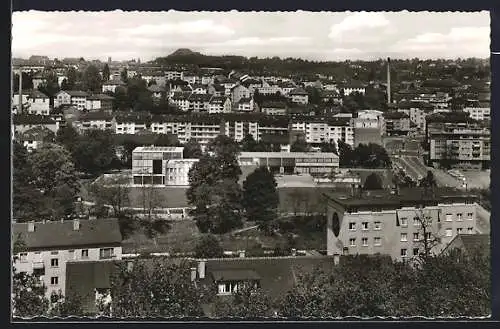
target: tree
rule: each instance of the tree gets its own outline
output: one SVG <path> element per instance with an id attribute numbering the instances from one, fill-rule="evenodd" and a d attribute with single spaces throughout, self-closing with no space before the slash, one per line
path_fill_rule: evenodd
<path id="1" fill-rule="evenodd" d="M 191 273 L 189 265 L 185 263 L 178 265 L 162 261 L 134 261 L 131 269 L 125 264 L 120 264 L 111 277 L 111 295 L 113 296 L 111 304 L 111 313 L 113 317 L 125 318 L 153 316 L 162 317 L 196 317 L 204 315 L 202 305 L 213 298 L 213 287 L 200 284 L 191 281 Z"/>
<path id="2" fill-rule="evenodd" d="M 84 314 L 82 303 L 80 296 L 73 294 L 65 296 L 59 291 L 58 293 L 51 296 L 53 300 L 50 307 L 49 314 L 51 316 L 60 317 L 79 316 L 83 316 Z"/>
<path id="3" fill-rule="evenodd" d="M 276 191 L 277 184 L 273 175 L 266 167 L 259 167 L 247 177 L 243 184 L 243 197 L 242 204 L 246 212 L 247 220 L 255 220 L 259 225 L 260 229 L 267 233 L 270 233 L 270 223 L 276 219 L 277 215 L 277 210 L 279 203 L 279 196 L 277 190 Z"/>
<path id="4" fill-rule="evenodd" d="M 255 152 L 255 151 L 257 144 L 257 143 L 251 134 L 246 134 L 244 138 L 242 139 L 241 144 L 241 150 L 245 152 Z"/>
<path id="5" fill-rule="evenodd" d="M 12 270 L 12 303 L 13 315 L 16 317 L 33 317 L 46 315 L 49 308 L 49 301 L 45 296 L 46 288 L 42 281 L 37 276 L 23 272 L 19 272 L 18 273 L 13 263 Z M 26 245 L 22 236 L 17 236 L 14 241 L 12 250 L 13 254 L 13 260 L 15 263 L 18 254 L 26 250 Z"/>
<path id="6" fill-rule="evenodd" d="M 74 128 L 71 124 L 69 124 L 65 126 L 60 128 L 57 132 L 56 137 L 56 143 L 63 145 L 70 153 L 73 153 L 74 149 L 74 148 L 77 144 L 79 139 L 79 134 Z"/>
<path id="7" fill-rule="evenodd" d="M 191 212 L 199 229 L 203 232 L 218 233 L 216 234 L 225 233 L 235 228 L 241 227 L 243 223 L 241 215 L 241 189 L 238 183 L 239 177 L 241 173 L 237 158 L 239 151 L 239 145 L 233 140 L 226 136 L 219 136 L 209 144 L 208 149 L 210 153 L 202 156 L 198 162 L 193 165 L 189 172 L 189 178 L 190 186 L 186 192 L 188 203 L 196 208 Z"/>
<path id="8" fill-rule="evenodd" d="M 62 90 L 74 90 L 77 82 L 77 71 L 72 67 L 70 67 L 67 72 L 67 84 L 65 87 L 68 89 L 62 88 Z"/>
<path id="9" fill-rule="evenodd" d="M 420 187 L 429 188 L 433 188 L 437 186 L 437 183 L 434 176 L 433 172 L 429 170 L 428 172 L 427 170 L 427 175 L 424 177 L 419 181 L 419 185 Z"/>
<path id="10" fill-rule="evenodd" d="M 102 81 L 100 73 L 98 68 L 94 65 L 89 65 L 85 70 L 83 74 L 83 84 L 85 89 L 91 92 L 96 93 L 100 92 L 102 87 Z"/>
<path id="11" fill-rule="evenodd" d="M 45 212 L 42 216 L 51 219 L 59 219 L 63 216 L 71 215 L 74 210 L 74 201 L 79 189 L 77 174 L 69 152 L 63 147 L 56 144 L 44 144 L 41 148 L 36 150 L 33 154 L 30 160 L 34 179 L 34 186 L 41 192 L 46 203 Z"/>
<path id="12" fill-rule="evenodd" d="M 90 188 L 90 192 L 97 205 L 107 206 L 111 206 L 113 210 L 113 217 L 120 217 L 124 210 L 124 206 L 128 205 L 129 201 L 129 190 L 127 186 L 130 182 L 130 178 L 125 175 L 121 174 L 122 175 L 104 176 L 92 183 Z"/>
<path id="13" fill-rule="evenodd" d="M 199 159 L 202 157 L 203 153 L 200 145 L 197 141 L 196 139 L 190 139 L 185 145 L 184 143 L 183 157 L 187 159 Z"/>
<path id="14" fill-rule="evenodd" d="M 155 146 L 175 146 L 179 145 L 177 140 L 173 136 L 166 134 L 159 134 L 154 143 Z"/>
<path id="15" fill-rule="evenodd" d="M 112 168 L 116 165 L 118 159 L 117 159 L 113 137 L 111 132 L 95 129 L 91 129 L 82 134 L 74 148 L 73 155 L 78 170 L 96 176 Z"/>
<path id="16" fill-rule="evenodd" d="M 108 65 L 109 64 L 105 64 L 102 72 L 103 81 L 109 81 L 110 79 L 110 69 Z"/>
<path id="17" fill-rule="evenodd" d="M 38 87 L 39 92 L 40 91 L 49 97 L 49 101 L 50 105 L 54 106 L 54 99 L 55 95 L 60 91 L 59 87 L 58 78 L 55 72 L 51 70 L 44 73 L 44 75 L 45 81 L 41 84 Z"/>
<path id="18" fill-rule="evenodd" d="M 381 177 L 375 173 L 371 173 L 366 179 L 363 188 L 365 190 L 378 190 L 383 189 Z"/>
<path id="19" fill-rule="evenodd" d="M 441 224 L 435 222 L 429 211 L 424 211 L 422 208 L 416 211 L 414 219 L 418 224 L 418 240 L 416 240 L 416 244 L 419 245 L 419 253 L 416 260 L 424 263 L 428 261 L 435 251 L 435 248 L 441 244 L 441 237 L 439 234 L 439 227 Z"/>
<path id="20" fill-rule="evenodd" d="M 322 143 L 321 146 L 321 152 L 328 153 L 334 153 L 338 155 L 338 151 L 335 142 L 331 141 L 333 142 L 327 143 Z"/>
<path id="21" fill-rule="evenodd" d="M 309 151 L 309 147 L 306 141 L 302 139 L 297 139 L 291 146 L 290 151 L 293 152 L 307 152 Z"/>
<path id="22" fill-rule="evenodd" d="M 200 258 L 221 258 L 223 255 L 223 249 L 218 238 L 212 234 L 206 234 L 201 237 L 197 242 L 194 249 L 195 257 Z"/>
<path id="23" fill-rule="evenodd" d="M 121 80 L 125 83 L 128 83 L 128 72 L 126 68 L 123 68 L 123 69 L 120 73 Z"/>
<path id="24" fill-rule="evenodd" d="M 225 298 L 218 298 L 214 306 L 214 315 L 219 318 L 223 318 L 234 317 L 247 319 L 266 318 L 274 316 L 273 304 L 271 299 L 263 290 L 259 288 L 252 282 L 242 282 L 237 287 L 237 291 L 232 295 Z"/>
<path id="25" fill-rule="evenodd" d="M 126 165 L 127 169 L 132 167 L 132 153 L 134 149 L 140 146 L 140 144 L 130 139 L 126 139 L 123 143 L 123 150 L 120 161 L 121 159 L 122 164 Z"/>

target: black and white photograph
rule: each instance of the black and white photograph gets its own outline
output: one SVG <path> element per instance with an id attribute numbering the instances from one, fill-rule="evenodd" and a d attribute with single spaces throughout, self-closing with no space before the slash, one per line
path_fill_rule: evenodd
<path id="1" fill-rule="evenodd" d="M 491 197 L 490 182 L 492 152 L 491 123 L 490 12 L 476 12 L 344 12 L 134 11 L 28 11 L 12 12 L 11 71 L 11 321 L 76 319 L 193 319 L 230 321 L 337 320 L 353 317 L 360 319 L 456 318 L 489 319 L 492 313 L 490 230 Z"/>

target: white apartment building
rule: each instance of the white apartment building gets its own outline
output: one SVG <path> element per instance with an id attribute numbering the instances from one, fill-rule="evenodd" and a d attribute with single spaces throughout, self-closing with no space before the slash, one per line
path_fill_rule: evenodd
<path id="1" fill-rule="evenodd" d="M 463 109 L 463 111 L 469 113 L 470 118 L 480 121 L 486 120 L 490 120 L 491 118 L 490 113 L 491 115 L 491 108 L 469 107 L 467 107 Z"/>
<path id="2" fill-rule="evenodd" d="M 165 74 L 165 78 L 168 80 L 183 80 L 183 72 L 181 71 L 177 71 L 171 70 L 173 71 L 166 71 Z"/>
<path id="3" fill-rule="evenodd" d="M 208 113 L 212 114 L 221 113 L 227 113 L 231 112 L 232 107 L 231 105 L 231 101 L 229 97 L 221 96 L 213 96 L 210 100 L 208 106 Z"/>
<path id="4" fill-rule="evenodd" d="M 255 104 L 252 98 L 241 98 L 237 103 L 237 107 L 235 107 L 235 110 L 239 112 L 253 112 L 255 107 Z"/>
<path id="5" fill-rule="evenodd" d="M 134 134 L 140 131 L 145 130 L 148 128 L 145 118 L 123 117 L 119 117 L 118 115 L 115 119 L 115 134 Z"/>
<path id="6" fill-rule="evenodd" d="M 322 120 L 313 121 L 299 120 L 292 122 L 291 127 L 292 131 L 301 131 L 305 134 L 306 142 L 311 144 L 320 143 L 336 143 L 341 140 L 352 146 L 354 145 L 354 130 L 350 122 L 350 121 L 340 118 L 339 119 L 326 121 Z"/>
<path id="7" fill-rule="evenodd" d="M 233 104 L 237 104 L 242 98 L 251 98 L 252 94 L 249 89 L 242 85 L 237 85 L 232 88 L 231 89 L 230 94 L 231 92 L 231 100 Z"/>
<path id="8" fill-rule="evenodd" d="M 117 88 L 121 86 L 124 86 L 124 84 L 122 81 L 116 80 L 109 80 L 111 81 L 104 82 L 102 85 L 102 92 L 105 93 L 109 91 L 110 92 L 115 93 Z"/>
<path id="9" fill-rule="evenodd" d="M 117 219 L 81 220 L 76 220 L 18 223 L 12 225 L 13 241 L 20 240 L 24 243 L 25 249 L 20 251 L 14 264 L 16 272 L 24 272 L 38 276 L 47 288 L 46 294 L 49 299 L 52 294 L 60 292 L 64 294 L 66 290 L 66 262 L 103 261 L 122 259 L 122 249 L 121 245 L 122 237 Z"/>
<path id="10" fill-rule="evenodd" d="M 29 108 L 28 111 L 29 114 L 46 115 L 50 115 L 50 104 L 49 97 L 43 93 L 37 90 L 33 90 L 28 97 Z"/>
<path id="11" fill-rule="evenodd" d="M 61 91 L 55 95 L 56 97 L 54 101 L 54 107 L 58 107 L 62 105 L 68 105 L 70 104 L 76 106 L 78 110 L 84 110 L 86 106 L 87 100 L 89 96 L 86 92 L 80 91 Z"/>
<path id="12" fill-rule="evenodd" d="M 170 98 L 170 102 L 175 105 L 180 109 L 183 111 L 188 112 L 190 108 L 190 102 L 188 93 L 183 92 L 177 93 L 177 92 Z"/>
<path id="13" fill-rule="evenodd" d="M 199 161 L 199 159 L 174 159 L 170 160 L 166 163 L 165 172 L 165 185 L 170 186 L 189 186 L 189 178 L 188 174 L 190 170 L 195 163 Z"/>

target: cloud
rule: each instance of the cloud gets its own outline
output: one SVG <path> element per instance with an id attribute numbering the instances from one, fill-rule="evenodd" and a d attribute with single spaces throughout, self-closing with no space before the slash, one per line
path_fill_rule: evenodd
<path id="1" fill-rule="evenodd" d="M 486 55 L 489 49 L 490 41 L 490 29 L 487 27 L 453 27 L 446 33 L 432 33 L 434 32 L 423 33 L 409 39 L 400 41 L 395 44 L 391 48 L 395 50 L 405 52 L 420 53 L 436 53 L 442 55 L 456 53 L 457 56 L 482 56 Z"/>
<path id="2" fill-rule="evenodd" d="M 370 30 L 377 30 L 377 32 L 392 31 L 390 21 L 385 17 L 383 13 L 377 12 L 357 12 L 350 15 L 343 19 L 340 23 L 332 25 L 328 37 L 334 40 L 343 40 L 350 37 L 354 34 L 358 35 L 362 33 L 370 32 Z"/>
<path id="3" fill-rule="evenodd" d="M 269 46 L 292 45 L 303 44 L 308 42 L 311 38 L 303 37 L 290 36 L 286 37 L 272 37 L 268 38 L 252 37 L 245 37 L 227 41 L 216 45 L 219 46 Z"/>
<path id="4" fill-rule="evenodd" d="M 212 20 L 198 20 L 196 21 L 191 21 L 175 23 L 153 24 L 146 24 L 135 27 L 118 29 L 118 32 L 134 36 L 145 36 L 149 37 L 161 35 L 167 35 L 176 34 L 180 35 L 189 34 L 213 34 L 225 36 L 233 35 L 236 32 L 226 26 L 214 23 Z"/>

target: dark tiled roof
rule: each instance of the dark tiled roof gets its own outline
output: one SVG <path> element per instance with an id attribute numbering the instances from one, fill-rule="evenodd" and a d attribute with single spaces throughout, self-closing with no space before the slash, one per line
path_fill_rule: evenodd
<path id="1" fill-rule="evenodd" d="M 237 270 L 232 270 L 212 271 L 211 273 L 214 281 L 237 281 L 254 280 L 258 280 L 262 278 L 254 271 L 246 269 L 235 269 Z"/>
<path id="2" fill-rule="evenodd" d="M 35 232 L 28 232 L 28 227 L 29 223 L 17 223 L 13 224 L 13 233 L 16 238 L 20 233 L 27 248 L 36 250 L 54 248 L 59 247 L 94 246 L 110 244 L 120 244 L 122 239 L 117 219 L 100 219 L 96 220 L 80 220 L 80 227 L 78 231 L 73 229 L 74 224 L 72 220 L 62 221 L 50 221 L 43 223 L 39 222 L 35 224 Z"/>
<path id="3" fill-rule="evenodd" d="M 410 117 L 406 114 L 402 112 L 386 112 L 382 114 L 385 119 L 397 119 L 408 118 Z"/>
<path id="4" fill-rule="evenodd" d="M 288 94 L 293 95 L 308 95 L 308 93 L 302 88 L 296 88 L 289 92 L 291 93 Z"/>
<path id="5" fill-rule="evenodd" d="M 42 92 L 38 90 L 34 90 L 28 95 L 33 99 L 37 98 L 48 99 L 49 97 L 47 95 Z"/>
<path id="6" fill-rule="evenodd" d="M 43 126 L 36 126 L 32 128 L 27 130 L 23 133 L 21 135 L 19 138 L 21 140 L 34 140 L 41 141 L 52 134 L 54 133 L 49 129 Z"/>
<path id="7" fill-rule="evenodd" d="M 221 104 L 225 103 L 226 99 L 228 98 L 224 96 L 214 96 L 210 99 L 210 103 L 215 104 Z"/>
<path id="8" fill-rule="evenodd" d="M 96 121 L 94 120 L 102 121 L 100 120 L 111 121 L 113 118 L 113 116 L 105 112 L 97 111 L 93 111 L 91 112 L 85 113 L 80 116 L 79 121 Z"/>
<path id="9" fill-rule="evenodd" d="M 89 100 L 110 100 L 108 101 L 114 100 L 114 97 L 104 94 L 94 94 L 96 95 L 92 95 L 87 98 Z"/>
<path id="10" fill-rule="evenodd" d="M 121 81 L 117 80 L 113 80 L 109 81 L 103 82 L 103 85 L 114 85 L 119 86 L 124 85 L 126 84 Z"/>
<path id="11" fill-rule="evenodd" d="M 75 90 L 71 90 L 69 91 L 64 91 L 72 97 L 87 97 L 89 96 L 87 92 Z"/>
<path id="12" fill-rule="evenodd" d="M 286 109 L 287 106 L 285 102 L 278 102 L 266 101 L 264 102 L 263 102 L 261 107 L 264 108 L 275 108 Z"/>
<path id="13" fill-rule="evenodd" d="M 55 121 L 49 116 L 38 115 L 24 114 L 17 114 L 15 115 L 14 116 L 13 121 L 15 125 L 25 125 L 44 124 L 55 124 Z"/>
<path id="14" fill-rule="evenodd" d="M 252 99 L 250 98 L 242 98 L 237 102 L 241 104 L 244 103 L 250 103 Z"/>
<path id="15" fill-rule="evenodd" d="M 190 95 L 188 99 L 193 102 L 207 102 L 210 100 L 211 96 L 212 95 L 206 94 L 194 94 L 194 93 Z"/>
<path id="16" fill-rule="evenodd" d="M 464 247 L 466 251 L 471 251 L 475 249 L 485 247 L 489 247 L 490 245 L 490 238 L 489 234 L 462 234 L 457 236 L 457 238 L 461 239 L 462 242 Z"/>

